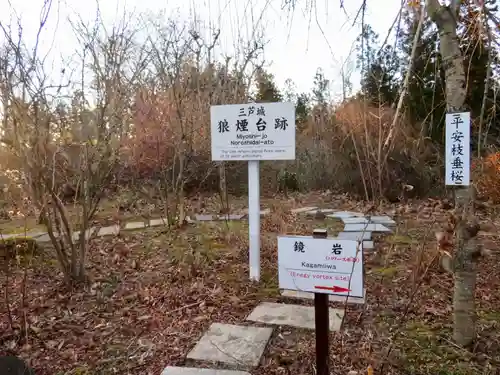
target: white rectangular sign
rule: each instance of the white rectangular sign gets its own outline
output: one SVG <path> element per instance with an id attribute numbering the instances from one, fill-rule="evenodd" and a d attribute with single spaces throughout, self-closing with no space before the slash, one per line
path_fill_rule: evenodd
<path id="1" fill-rule="evenodd" d="M 470 112 L 446 114 L 445 167 L 445 184 L 455 186 L 466 186 L 470 185 Z"/>
<path id="2" fill-rule="evenodd" d="M 278 238 L 278 253 L 279 285 L 280 289 L 296 290 L 317 293 L 321 293 L 359 297 L 363 297 L 363 262 L 361 246 L 356 240 L 319 239 L 302 236 L 284 236 Z"/>
<path id="3" fill-rule="evenodd" d="M 211 106 L 211 152 L 213 161 L 237 161 L 260 160 L 295 160 L 295 135 L 296 129 L 294 104 L 289 102 L 278 102 L 276 103 L 255 103 Z"/>

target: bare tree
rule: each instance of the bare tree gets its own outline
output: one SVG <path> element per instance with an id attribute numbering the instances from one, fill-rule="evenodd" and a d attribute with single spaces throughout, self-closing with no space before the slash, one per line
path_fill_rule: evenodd
<path id="1" fill-rule="evenodd" d="M 171 21 L 166 25 L 151 18 L 147 25 L 154 27 L 149 34 L 148 48 L 152 57 L 136 101 L 136 129 L 134 142 L 136 153 L 132 157 L 136 172 L 149 169 L 153 183 L 154 197 L 161 199 L 164 212 L 167 216 L 169 225 L 182 224 L 185 218 L 185 186 L 197 181 L 201 184 L 214 172 L 216 165 L 210 162 L 210 148 L 208 135 L 210 131 L 210 105 L 244 102 L 248 96 L 247 70 L 256 62 L 262 43 L 253 42 L 250 48 L 244 50 L 242 58 L 226 58 L 225 64 L 217 64 L 215 50 L 219 45 L 220 30 L 212 30 L 208 36 L 192 27 L 179 27 L 176 22 Z M 222 201 L 227 202 L 225 182 L 225 168 L 219 165 L 220 185 Z"/>
<path id="2" fill-rule="evenodd" d="M 207 50 L 209 54 L 217 41 L 218 35 L 214 35 L 214 42 L 209 45 L 202 44 L 197 34 L 185 28 L 179 28 L 175 22 L 170 22 L 167 27 L 156 25 L 157 38 L 149 38 L 149 47 L 151 55 L 152 75 L 148 86 L 143 88 L 143 93 L 146 98 L 143 102 L 142 109 L 146 111 L 146 117 L 149 122 L 148 131 L 154 130 L 157 141 L 154 146 L 158 151 L 158 160 L 150 160 L 158 169 L 155 189 L 162 200 L 169 225 L 183 224 L 186 216 L 185 209 L 185 185 L 189 178 L 191 167 L 195 164 L 196 144 L 200 139 L 200 133 L 204 125 L 200 118 L 202 114 L 195 108 L 196 104 L 197 87 L 201 76 L 196 66 L 196 61 L 200 61 L 202 53 Z"/>
<path id="3" fill-rule="evenodd" d="M 140 53 L 126 22 L 108 32 L 102 23 L 97 22 L 91 29 L 81 22 L 72 25 L 81 45 L 80 63 L 81 69 L 80 82 L 68 82 L 78 86 L 71 114 L 64 110 L 63 86 L 54 88 L 47 85 L 42 62 L 34 53 L 30 54 L 23 45 L 21 32 L 18 41 L 3 27 L 9 48 L 14 51 L 13 60 L 3 71 L 2 77 L 10 77 L 10 81 L 1 85 L 7 98 L 2 99 L 8 106 L 6 124 L 12 131 L 12 139 L 5 140 L 22 162 L 22 167 L 33 204 L 40 212 L 41 221 L 45 224 L 66 282 L 82 282 L 87 280 L 85 269 L 87 242 L 94 229 L 90 225 L 105 191 L 111 182 L 118 159 L 121 141 L 130 121 L 129 109 L 130 95 L 129 89 L 144 58 Z M 67 205 L 67 191 L 64 187 L 69 185 L 74 193 L 72 199 L 74 215 L 70 216 Z M 67 129 L 71 129 L 71 137 L 67 137 Z M 45 21 L 40 24 L 40 34 Z M 74 232 L 77 226 L 80 232 Z M 48 15 L 47 9 L 42 13 Z"/>
<path id="4" fill-rule="evenodd" d="M 262 67 L 263 63 L 259 61 L 259 56 L 263 49 L 262 37 L 248 42 L 244 48 L 242 58 L 237 57 L 233 58 L 233 69 L 236 79 L 235 81 L 231 81 L 228 76 L 231 58 L 227 56 L 224 71 L 227 75 L 223 77 L 225 84 L 224 89 L 219 91 L 216 97 L 210 100 L 210 104 L 235 104 L 247 102 L 249 95 L 248 90 L 255 73 Z M 226 173 L 226 163 L 222 161 L 217 163 L 219 172 L 219 188 L 223 210 L 229 211 L 228 191 Z M 247 74 L 249 67 L 251 71 Z"/>
<path id="5" fill-rule="evenodd" d="M 453 338 L 458 345 L 467 346 L 471 344 L 475 338 L 475 323 L 476 317 L 474 297 L 476 282 L 476 263 L 475 259 L 479 253 L 476 238 L 479 227 L 474 218 L 474 187 L 455 189 L 455 209 L 456 213 L 455 236 L 455 252 L 453 261 L 454 279 L 454 321 Z M 466 83 L 464 67 L 464 59 L 459 44 L 457 34 L 457 20 L 461 0 L 452 0 L 450 5 L 441 5 L 439 0 L 426 0 L 426 6 L 428 14 L 438 29 L 440 40 L 440 52 L 442 57 L 446 80 L 446 104 L 448 112 L 459 112 L 465 110 L 466 88 Z"/>
<path id="6" fill-rule="evenodd" d="M 469 346 L 475 338 L 475 324 L 476 316 L 474 298 L 476 282 L 476 261 L 481 252 L 478 247 L 476 236 L 479 230 L 479 226 L 474 216 L 474 187 L 455 189 L 455 208 L 454 241 L 455 253 L 453 257 L 454 287 L 454 328 L 453 336 L 456 343 L 462 346 Z M 439 45 L 445 73 L 446 87 L 446 101 L 447 111 L 452 113 L 466 110 L 465 106 L 466 92 L 466 80 L 464 68 L 464 59 L 459 44 L 457 34 L 457 21 L 461 0 L 451 0 L 449 5 L 444 5 L 438 0 L 425 0 L 425 9 L 422 9 L 423 2 L 417 1 L 411 5 L 418 7 L 419 12 L 426 12 L 438 29 L 440 41 Z M 385 149 L 393 139 L 393 132 L 397 129 L 396 122 L 399 116 L 395 116 L 392 125 L 383 145 Z M 398 104 L 397 114 L 399 114 L 411 69 L 412 60 L 403 85 L 403 91 Z M 488 13 L 482 1 L 478 4 L 497 27 L 500 23 L 495 15 Z M 367 1 L 363 1 L 355 21 L 361 13 L 362 18 Z M 412 61 L 419 35 L 418 31 L 413 42 Z M 420 13 L 418 29 L 422 27 L 424 13 Z M 294 8 L 297 2 L 289 2 L 290 7 Z"/>

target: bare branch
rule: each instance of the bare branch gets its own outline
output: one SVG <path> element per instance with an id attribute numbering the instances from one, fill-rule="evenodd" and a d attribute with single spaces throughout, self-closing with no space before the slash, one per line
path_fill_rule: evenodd
<path id="1" fill-rule="evenodd" d="M 404 82 L 403 83 L 395 114 L 391 125 L 389 134 L 384 142 L 384 148 L 388 147 L 394 135 L 395 130 L 396 126 L 403 104 L 407 92 L 410 79 L 413 73 L 413 65 L 415 58 L 416 51 L 419 41 L 425 15 L 425 9 L 421 6 L 419 20 L 413 41 L 412 45 L 412 49 Z"/>

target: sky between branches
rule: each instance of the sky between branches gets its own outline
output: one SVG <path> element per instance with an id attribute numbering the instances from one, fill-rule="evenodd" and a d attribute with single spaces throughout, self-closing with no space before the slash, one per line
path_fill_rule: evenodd
<path id="1" fill-rule="evenodd" d="M 181 22 L 188 22 L 194 19 L 204 28 L 221 28 L 221 48 L 218 53 L 231 53 L 239 39 L 250 40 L 256 31 L 264 33 L 264 40 L 268 41 L 265 48 L 265 57 L 270 65 L 268 71 L 274 74 L 279 87 L 283 88 L 286 79 L 292 78 L 298 92 L 310 91 L 316 69 L 322 67 L 326 77 L 332 82 L 331 89 L 332 98 L 339 97 L 342 92 L 340 74 L 342 63 L 348 69 L 354 70 L 356 54 L 353 50 L 355 37 L 360 33 L 360 18 L 354 27 L 353 22 L 363 0 L 345 0 L 345 11 L 340 8 L 340 0 L 317 0 L 311 12 L 311 0 L 297 0 L 298 4 L 293 13 L 284 6 L 284 0 L 124 0 L 100 0 L 99 5 L 100 15 L 107 26 L 123 18 L 125 13 L 138 13 L 148 12 L 154 15 L 163 14 L 165 18 L 173 16 Z M 77 43 L 67 17 L 76 20 L 76 14 L 90 24 L 96 19 L 97 1 L 79 0 L 53 0 L 54 4 L 44 32 L 40 38 L 39 50 L 42 55 L 47 55 L 46 64 L 48 71 L 59 72 L 64 64 L 60 57 L 67 59 L 74 54 Z M 0 21 L 4 24 L 15 22 L 15 17 L 20 17 L 26 43 L 33 45 L 36 38 L 43 0 L 0 0 Z M 371 25 L 383 41 L 400 8 L 401 0 L 370 0 L 367 4 L 365 22 Z M 359 82 L 359 75 L 354 72 L 352 79 L 355 89 Z"/>

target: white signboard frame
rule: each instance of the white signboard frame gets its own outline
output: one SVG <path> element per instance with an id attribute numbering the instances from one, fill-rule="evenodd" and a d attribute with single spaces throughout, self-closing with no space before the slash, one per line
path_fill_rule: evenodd
<path id="1" fill-rule="evenodd" d="M 211 106 L 211 152 L 213 161 L 241 161 L 264 160 L 295 160 L 295 139 L 296 133 L 294 104 L 290 102 L 278 102 L 276 103 L 255 103 Z"/>
<path id="2" fill-rule="evenodd" d="M 450 113 L 446 114 L 445 163 L 445 184 L 448 186 L 470 186 L 470 112 L 462 112 L 460 113 Z"/>
<path id="3" fill-rule="evenodd" d="M 280 289 L 295 290 L 309 292 L 358 297 L 364 297 L 363 254 L 361 242 L 349 240 L 341 240 L 334 238 L 321 239 L 304 236 L 279 236 L 278 241 L 278 262 L 279 284 Z"/>
<path id="4" fill-rule="evenodd" d="M 260 281 L 260 187 L 259 164 L 260 160 L 295 160 L 295 140 L 296 136 L 295 107 L 292 102 L 278 102 L 276 103 L 253 103 L 211 106 L 211 149 L 212 161 L 248 161 L 248 184 L 249 206 L 248 212 L 249 230 L 249 262 L 250 280 Z"/>

